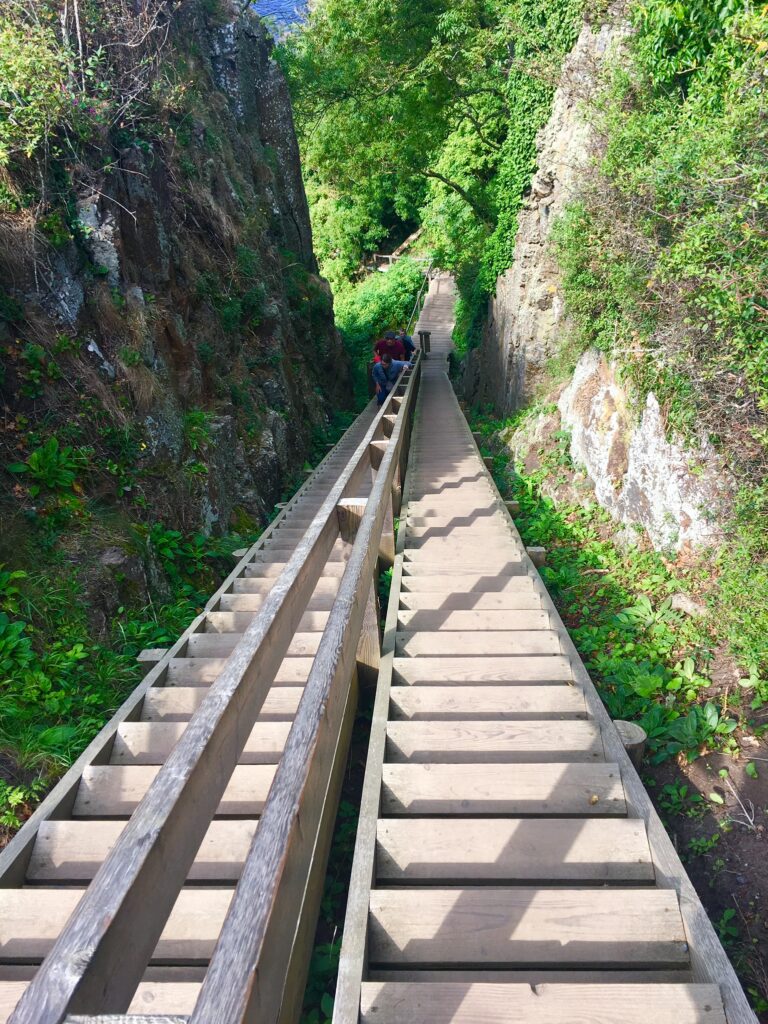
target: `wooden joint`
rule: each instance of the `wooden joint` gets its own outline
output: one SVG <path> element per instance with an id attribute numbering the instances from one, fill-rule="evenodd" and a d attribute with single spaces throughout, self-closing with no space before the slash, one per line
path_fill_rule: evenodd
<path id="1" fill-rule="evenodd" d="M 526 547 L 526 552 L 536 568 L 540 568 L 546 564 L 546 557 L 547 553 L 546 548 L 539 546 Z"/>
<path id="2" fill-rule="evenodd" d="M 380 466 L 389 443 L 388 441 L 372 441 L 369 446 L 371 465 L 374 470 L 378 470 Z"/>
<path id="3" fill-rule="evenodd" d="M 336 508 L 340 534 L 343 541 L 353 543 L 360 525 L 367 506 L 367 500 L 356 498 L 342 499 L 337 503 Z"/>
<path id="4" fill-rule="evenodd" d="M 382 419 L 382 423 L 383 431 L 386 437 L 391 437 L 397 420 L 397 416 L 393 414 L 385 414 Z"/>

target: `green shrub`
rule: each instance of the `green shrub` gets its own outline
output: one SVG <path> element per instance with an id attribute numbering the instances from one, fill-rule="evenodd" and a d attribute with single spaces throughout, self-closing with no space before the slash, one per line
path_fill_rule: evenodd
<path id="1" fill-rule="evenodd" d="M 8 15 L 0 16 L 0 166 L 6 166 L 15 155 L 30 157 L 47 140 L 63 120 L 70 115 L 75 97 L 70 91 L 71 56 L 58 40 L 52 28 L 40 23 L 22 23 Z"/>

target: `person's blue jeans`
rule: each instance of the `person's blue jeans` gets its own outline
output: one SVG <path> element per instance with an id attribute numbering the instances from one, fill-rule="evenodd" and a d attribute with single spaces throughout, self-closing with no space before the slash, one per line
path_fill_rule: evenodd
<path id="1" fill-rule="evenodd" d="M 376 395 L 378 405 L 380 406 L 383 405 L 391 391 L 391 388 L 386 391 L 382 388 Z"/>

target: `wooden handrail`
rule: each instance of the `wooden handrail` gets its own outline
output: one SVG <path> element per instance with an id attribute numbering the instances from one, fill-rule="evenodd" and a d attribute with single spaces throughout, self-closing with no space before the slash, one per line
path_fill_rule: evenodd
<path id="1" fill-rule="evenodd" d="M 170 664 L 175 658 L 182 657 L 189 638 L 203 628 L 207 614 L 217 608 L 223 595 L 229 592 L 234 582 L 283 524 L 286 518 L 323 470 L 335 451 L 335 444 L 315 468 L 314 472 L 282 507 L 279 513 L 250 547 L 202 610 L 127 698 L 25 823 L 21 829 L 0 853 L 0 888 L 13 888 L 23 884 L 29 860 L 40 826 L 47 820 L 66 817 L 70 814 L 80 780 L 86 768 L 92 765 L 106 763 L 118 728 L 124 722 L 134 719 L 140 711 L 145 696 L 152 687 L 163 685 Z"/>
<path id="2" fill-rule="evenodd" d="M 189 1024 L 243 1024 L 246 1020 L 269 1024 L 278 1018 L 283 981 L 278 966 L 287 958 L 297 913 L 295 886 L 292 893 L 290 879 L 305 879 L 312 850 L 306 847 L 305 835 L 313 836 L 322 803 L 319 787 L 325 785 L 326 772 L 312 768 L 330 755 L 330 745 L 346 702 L 346 693 L 355 663 L 355 651 L 365 610 L 365 600 L 374 576 L 380 537 L 390 503 L 392 485 L 404 444 L 407 440 L 421 366 L 417 365 L 399 412 L 356 535 L 355 541 L 295 718 L 247 858 Z"/>
<path id="3" fill-rule="evenodd" d="M 370 465 L 370 444 L 383 431 L 396 387 L 380 410 L 251 623 L 166 760 L 13 1012 L 8 1024 L 60 1024 L 70 1014 L 124 1013 L 142 976 L 263 703 L 339 532 L 337 504 Z M 401 401 L 397 421 L 401 424 L 411 403 Z"/>

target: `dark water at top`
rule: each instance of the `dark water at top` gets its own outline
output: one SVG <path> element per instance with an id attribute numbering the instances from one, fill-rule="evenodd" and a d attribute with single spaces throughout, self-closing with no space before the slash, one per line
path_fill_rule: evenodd
<path id="1" fill-rule="evenodd" d="M 253 6 L 257 13 L 265 18 L 269 18 L 280 35 L 293 25 L 302 20 L 306 12 L 307 0 L 255 0 Z"/>

